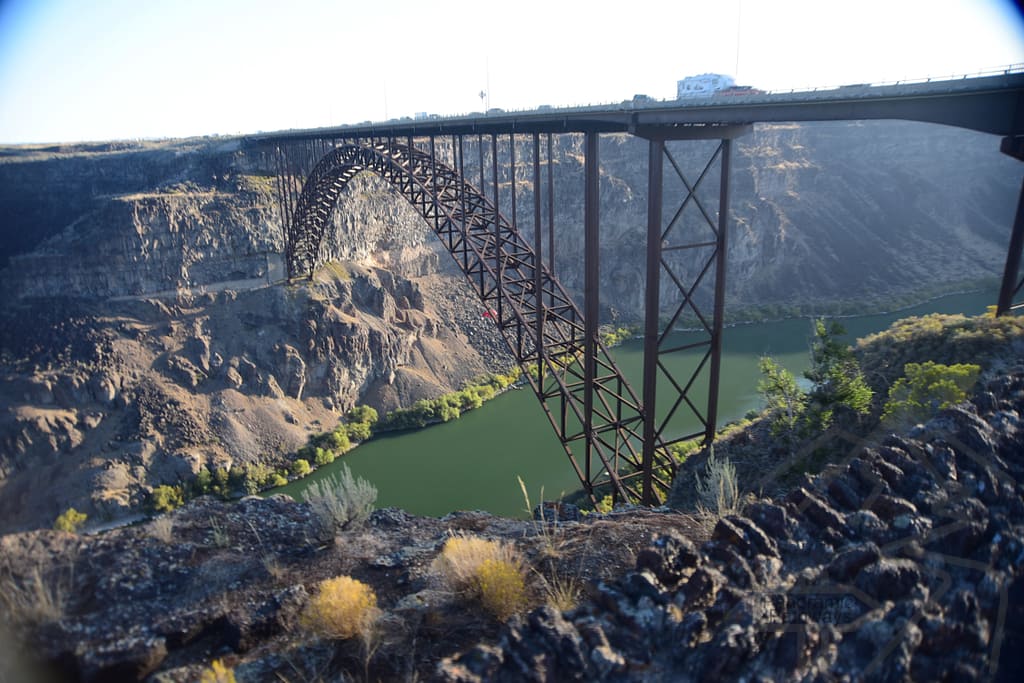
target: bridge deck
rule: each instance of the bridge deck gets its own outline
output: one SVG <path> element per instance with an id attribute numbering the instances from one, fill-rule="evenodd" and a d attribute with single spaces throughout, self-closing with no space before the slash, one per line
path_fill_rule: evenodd
<path id="1" fill-rule="evenodd" d="M 615 105 L 562 108 L 436 118 L 421 120 L 400 120 L 325 128 L 293 130 L 247 136 L 248 141 L 255 144 L 326 139 L 505 133 L 628 132 L 651 138 L 731 137 L 743 131 L 742 126 L 759 122 L 900 119 L 950 125 L 1003 136 L 1024 134 L 1024 73 L 1008 73 L 996 76 L 881 86 L 847 86 L 829 90 L 794 93 L 740 96 Z"/>

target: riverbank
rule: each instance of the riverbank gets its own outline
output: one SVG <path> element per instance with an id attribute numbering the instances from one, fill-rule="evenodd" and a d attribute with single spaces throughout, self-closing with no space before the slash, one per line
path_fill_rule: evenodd
<path id="1" fill-rule="evenodd" d="M 903 295 L 884 297 L 871 303 L 857 302 L 837 302 L 823 307 L 808 305 L 765 305 L 727 308 L 724 328 L 731 328 L 764 323 L 776 323 L 817 318 L 824 318 L 840 320 L 879 315 L 896 315 L 950 297 L 988 293 L 992 294 L 991 305 L 995 305 L 1000 282 L 998 278 L 983 278 L 913 292 Z M 677 332 L 695 332 L 703 330 L 701 326 L 695 325 L 691 327 L 678 327 Z"/>
<path id="2" fill-rule="evenodd" d="M 330 475 L 344 461 L 354 473 L 378 487 L 380 504 L 404 508 L 414 514 L 441 516 L 459 509 L 478 509 L 520 518 L 525 515 L 517 477 L 523 478 L 533 496 L 543 487 L 547 500 L 578 489 L 580 484 L 548 419 L 532 391 L 510 391 L 454 421 L 411 432 L 382 435 L 351 451 L 340 461 L 277 490 L 301 500 L 302 491 L 311 483 Z M 719 406 L 721 424 L 741 420 L 750 411 L 760 409 L 762 400 L 757 390 L 759 356 L 769 354 L 798 375 L 808 366 L 808 323 L 804 319 L 731 328 L 725 336 Z M 984 293 L 946 297 L 903 313 L 983 313 L 991 297 Z M 642 341 L 629 340 L 612 350 L 616 362 L 636 388 L 642 375 Z M 900 315 L 888 314 L 845 320 L 849 341 L 885 329 Z M 664 359 L 677 377 L 691 370 L 701 359 L 695 354 L 674 354 Z M 660 414 L 671 406 L 674 397 L 662 386 L 656 399 Z M 678 432 L 693 431 L 696 423 L 678 419 L 672 425 Z M 687 343 L 687 335 L 679 335 L 678 346 Z M 698 391 L 691 400 L 706 401 Z"/>

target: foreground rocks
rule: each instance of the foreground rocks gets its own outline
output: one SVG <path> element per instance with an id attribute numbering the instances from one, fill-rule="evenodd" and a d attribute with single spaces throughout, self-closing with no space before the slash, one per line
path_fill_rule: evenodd
<path id="1" fill-rule="evenodd" d="M 699 546 L 682 534 L 664 534 L 638 554 L 634 570 L 615 581 L 598 583 L 589 602 L 563 614 L 545 607 L 509 624 L 496 644 L 482 644 L 442 663 L 437 674 L 448 681 L 663 680 L 1012 680 L 1019 674 L 1024 640 L 1024 440 L 1020 419 L 1024 409 L 1024 374 L 996 379 L 975 402 L 945 410 L 910 438 L 891 435 L 876 443 L 861 442 L 841 463 L 778 500 L 763 499 L 748 505 L 742 514 L 719 519 L 709 540 Z"/>
<path id="2" fill-rule="evenodd" d="M 542 571 L 576 577 L 581 585 L 621 576 L 654 532 L 695 533 L 691 520 L 684 515 L 633 511 L 593 517 L 584 522 L 559 522 L 556 531 L 537 522 L 502 518 L 479 512 L 457 512 L 440 519 L 415 517 L 396 509 L 377 510 L 363 527 L 334 535 L 326 531 L 308 507 L 281 495 L 268 498 L 249 497 L 233 504 L 201 498 L 170 514 L 140 525 L 85 537 L 48 530 L 0 536 L 0 584 L 6 594 L 32 592 L 36 575 L 57 604 L 56 611 L 13 610 L 0 601 L 0 624 L 16 625 L 13 637 L 26 643 L 16 654 L 29 653 L 26 664 L 59 681 L 194 681 L 213 659 L 224 659 L 240 681 L 311 680 L 327 674 L 372 672 L 375 680 L 430 679 L 439 661 L 484 639 L 495 640 L 500 626 L 478 606 L 447 590 L 429 568 L 451 533 L 465 533 L 512 542 Z M 372 586 L 385 615 L 375 653 L 368 657 L 360 641 L 322 641 L 299 625 L 299 615 L 321 580 L 347 574 Z M 0 660 L 0 681 L 16 660 Z M 535 584 L 534 598 L 541 600 L 541 588 Z"/>

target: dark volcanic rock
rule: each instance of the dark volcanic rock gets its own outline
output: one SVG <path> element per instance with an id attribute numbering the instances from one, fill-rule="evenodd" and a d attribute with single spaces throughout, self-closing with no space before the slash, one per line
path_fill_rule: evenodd
<path id="1" fill-rule="evenodd" d="M 913 439 L 891 435 L 877 452 L 869 450 L 827 481 L 812 479 L 790 492 L 782 505 L 762 500 L 746 506 L 744 515 L 719 518 L 710 538 L 698 551 L 673 535 L 661 536 L 637 555 L 636 572 L 602 588 L 602 598 L 564 615 L 579 630 L 600 626 L 600 648 L 585 638 L 581 647 L 567 626 L 546 632 L 514 622 L 502 638 L 502 654 L 486 658 L 493 680 L 561 680 L 569 661 L 615 661 L 615 665 L 586 671 L 604 680 L 976 680 L 995 670 L 996 615 L 1008 615 L 1000 636 L 1015 644 L 1023 643 L 1019 604 L 1024 553 L 1024 511 L 1016 496 L 1002 496 L 1002 483 L 988 500 L 976 495 L 981 476 L 990 469 L 990 480 L 1018 486 L 1024 474 L 1021 452 L 1002 460 L 978 458 L 972 447 L 983 446 L 991 454 L 1001 439 L 986 417 L 959 409 L 916 431 Z M 444 662 L 437 673 L 443 680 L 466 680 L 455 675 L 459 668 L 486 659 L 480 648 Z M 1003 648 L 997 677 L 1011 681 L 1020 651 Z M 509 661 L 507 643 L 515 643 L 515 652 L 537 653 L 532 660 Z M 840 514 L 819 492 L 851 512 Z M 1024 408 L 1024 395 L 1015 398 L 1014 409 Z M 965 440 L 948 441 L 951 430 Z M 817 537 L 832 545 L 806 542 Z"/>
<path id="2" fill-rule="evenodd" d="M 862 569 L 856 579 L 856 585 L 868 595 L 880 600 L 888 600 L 904 598 L 921 582 L 921 572 L 916 563 L 906 559 L 896 559 L 882 558 Z"/>

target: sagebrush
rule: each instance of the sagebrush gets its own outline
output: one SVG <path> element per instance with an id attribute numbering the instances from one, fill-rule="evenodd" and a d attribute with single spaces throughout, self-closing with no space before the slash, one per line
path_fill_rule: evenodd
<path id="1" fill-rule="evenodd" d="M 883 412 L 882 419 L 891 424 L 913 423 L 926 420 L 938 411 L 965 400 L 969 391 L 978 379 L 982 367 L 975 364 L 957 364 L 949 365 L 927 361 L 923 363 L 906 363 L 903 376 L 891 386 Z"/>
<path id="2" fill-rule="evenodd" d="M 317 482 L 313 482 L 302 494 L 303 500 L 309 504 L 326 529 L 336 532 L 360 525 L 367 520 L 373 511 L 377 496 L 377 489 L 365 479 L 354 477 L 347 465 L 343 464 L 339 470 L 337 476 L 329 477 Z"/>
<path id="3" fill-rule="evenodd" d="M 714 513 L 719 517 L 739 512 L 740 502 L 739 486 L 735 468 L 726 456 L 720 460 L 716 457 L 713 445 L 709 450 L 708 457 L 705 466 L 705 474 L 703 480 L 699 473 L 695 473 L 698 501 L 698 507 L 704 511 Z"/>
<path id="4" fill-rule="evenodd" d="M 476 579 L 480 593 L 480 599 L 482 606 L 500 622 L 524 610 L 527 604 L 527 594 L 522 567 L 511 562 L 492 558 L 483 561 L 477 570 Z"/>

